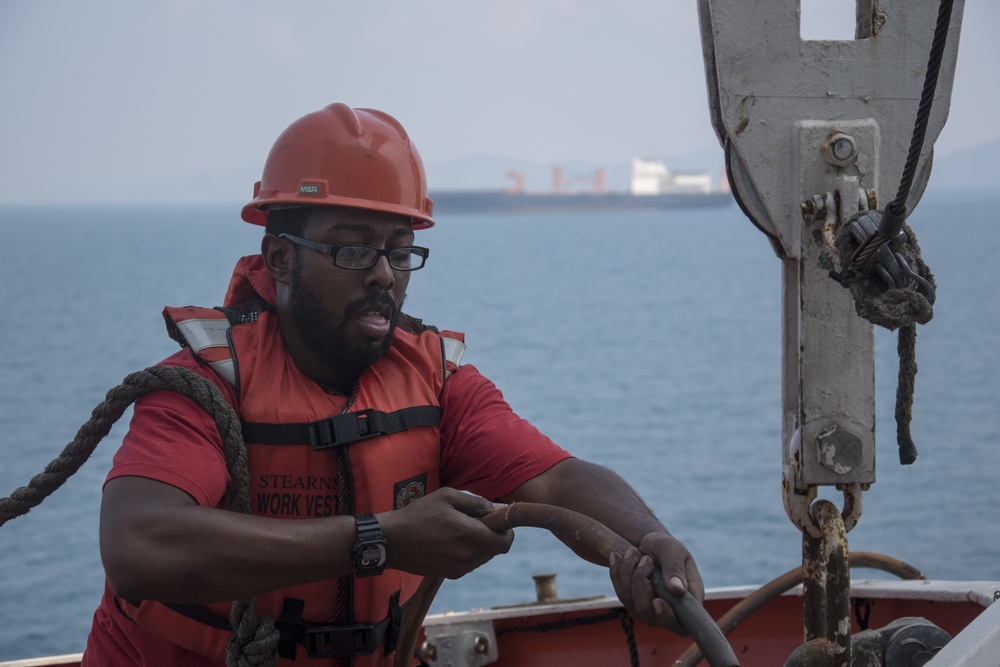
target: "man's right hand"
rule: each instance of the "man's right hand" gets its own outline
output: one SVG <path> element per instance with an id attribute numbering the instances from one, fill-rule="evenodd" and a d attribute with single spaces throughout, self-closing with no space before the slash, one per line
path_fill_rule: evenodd
<path id="1" fill-rule="evenodd" d="M 398 510 L 377 515 L 383 534 L 389 543 L 390 557 L 387 567 L 420 575 L 458 579 L 495 557 L 510 550 L 514 537 L 513 531 L 496 532 L 486 526 L 480 519 L 505 505 L 493 503 L 481 497 L 448 488 L 442 488 Z"/>

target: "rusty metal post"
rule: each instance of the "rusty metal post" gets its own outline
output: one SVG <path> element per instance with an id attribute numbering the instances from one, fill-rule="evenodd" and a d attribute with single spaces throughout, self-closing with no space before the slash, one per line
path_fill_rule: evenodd
<path id="1" fill-rule="evenodd" d="M 824 541 L 822 537 L 816 538 L 810 536 L 808 532 L 803 532 L 802 548 L 803 552 L 802 558 L 803 576 L 804 642 L 825 638 L 827 625 L 826 614 L 827 610 L 826 599 L 826 566 L 824 562 Z"/>
<path id="2" fill-rule="evenodd" d="M 851 635 L 850 572 L 847 533 L 840 511 L 831 503 L 824 501 L 819 501 L 812 512 L 823 529 L 824 555 L 826 562 L 826 636 L 834 667 L 851 667 Z"/>
<path id="3" fill-rule="evenodd" d="M 850 567 L 846 531 L 840 511 L 829 501 L 819 500 L 809 509 L 821 531 L 822 537 L 815 538 L 803 532 L 803 589 L 805 642 L 818 640 L 825 653 L 824 667 L 850 667 L 852 658 L 850 602 Z"/>

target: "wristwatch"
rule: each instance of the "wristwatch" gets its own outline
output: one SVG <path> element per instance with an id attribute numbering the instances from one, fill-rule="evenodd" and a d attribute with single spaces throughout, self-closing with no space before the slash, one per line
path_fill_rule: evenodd
<path id="1" fill-rule="evenodd" d="M 356 568 L 358 577 L 365 577 L 378 575 L 382 573 L 389 558 L 389 546 L 380 529 L 379 523 L 373 514 L 361 514 L 354 517 L 357 529 L 357 539 L 352 550 L 353 561 Z"/>

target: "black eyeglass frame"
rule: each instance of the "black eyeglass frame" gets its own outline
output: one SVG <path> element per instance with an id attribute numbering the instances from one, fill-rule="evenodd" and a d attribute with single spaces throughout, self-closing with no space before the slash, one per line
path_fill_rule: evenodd
<path id="1" fill-rule="evenodd" d="M 348 270 L 367 270 L 374 267 L 380 257 L 385 256 L 391 268 L 398 271 L 414 271 L 423 268 L 429 255 L 429 248 L 418 246 L 403 246 L 385 249 L 381 249 L 363 244 L 351 244 L 329 245 L 306 239 L 282 232 L 279 237 L 290 241 L 295 244 L 329 255 L 337 267 Z M 342 248 L 360 248 L 373 251 L 376 253 L 371 263 L 366 266 L 344 266 L 338 263 L 337 255 Z M 410 265 L 406 267 L 396 266 L 393 262 L 391 255 L 402 251 L 407 252 L 409 257 L 415 256 L 420 258 L 420 264 L 416 266 Z"/>

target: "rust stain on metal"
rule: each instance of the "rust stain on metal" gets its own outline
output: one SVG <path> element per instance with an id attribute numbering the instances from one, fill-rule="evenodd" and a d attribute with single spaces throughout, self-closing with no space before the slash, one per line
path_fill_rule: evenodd
<path id="1" fill-rule="evenodd" d="M 874 0 L 872 7 L 872 22 L 871 37 L 876 38 L 879 32 L 885 24 L 887 20 L 885 13 L 880 11 L 878 5 L 878 1 Z"/>
<path id="2" fill-rule="evenodd" d="M 750 108 L 754 106 L 756 102 L 756 98 L 752 95 L 749 95 L 742 98 L 739 104 L 738 109 L 740 120 L 733 133 L 738 137 L 748 126 L 750 121 L 749 114 Z"/>
<path id="3" fill-rule="evenodd" d="M 822 228 L 822 239 L 824 247 L 835 257 L 839 256 L 839 249 L 836 245 L 836 239 L 838 224 L 835 219 L 827 218 L 824 222 Z"/>
<path id="4" fill-rule="evenodd" d="M 868 209 L 873 210 L 877 210 L 878 206 L 878 200 L 876 191 L 873 189 L 869 189 L 866 191 L 867 205 Z"/>

